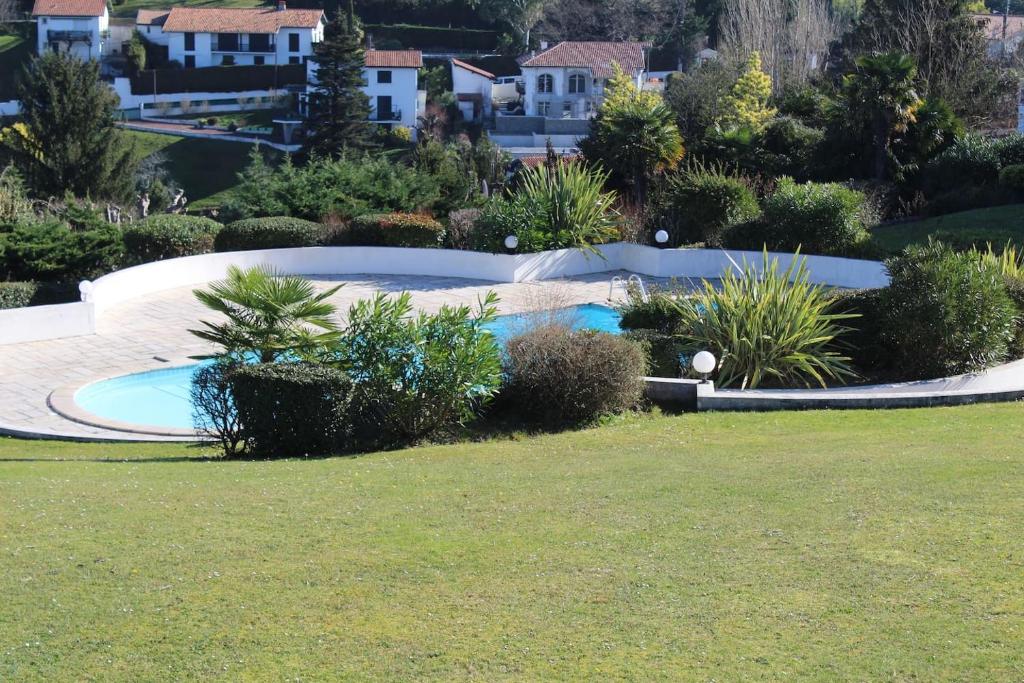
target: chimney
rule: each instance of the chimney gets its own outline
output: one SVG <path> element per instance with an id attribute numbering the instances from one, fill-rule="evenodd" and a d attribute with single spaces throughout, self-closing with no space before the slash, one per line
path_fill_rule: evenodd
<path id="1" fill-rule="evenodd" d="M 286 8 L 286 0 L 278 0 L 277 3 L 276 7 L 277 11 L 284 11 Z"/>

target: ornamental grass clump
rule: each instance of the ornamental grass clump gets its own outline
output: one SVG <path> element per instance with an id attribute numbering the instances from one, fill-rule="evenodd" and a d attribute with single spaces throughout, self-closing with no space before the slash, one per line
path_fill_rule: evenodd
<path id="1" fill-rule="evenodd" d="M 689 354 L 708 349 L 719 359 L 715 379 L 719 386 L 752 389 L 766 385 L 779 387 L 827 385 L 829 381 L 844 382 L 855 375 L 840 338 L 849 329 L 841 322 L 857 316 L 852 314 L 832 312 L 827 288 L 810 284 L 805 259 L 797 255 L 789 266 L 782 270 L 777 259 L 763 252 L 763 267 L 746 262 L 726 272 L 719 285 L 704 280 L 702 288 L 691 297 L 676 301 L 680 318 L 677 335 Z"/>

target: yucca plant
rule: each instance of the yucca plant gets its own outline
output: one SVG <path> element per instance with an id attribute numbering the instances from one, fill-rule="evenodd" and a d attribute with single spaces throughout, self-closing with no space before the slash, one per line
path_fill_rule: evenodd
<path id="1" fill-rule="evenodd" d="M 530 199 L 542 214 L 541 221 L 551 235 L 553 244 L 559 246 L 569 246 L 593 250 L 593 245 L 603 243 L 617 238 L 618 215 L 614 208 L 615 194 L 603 190 L 608 177 L 608 173 L 590 168 L 579 162 L 557 163 L 551 168 L 544 164 L 523 172 L 519 194 Z"/>
<path id="2" fill-rule="evenodd" d="M 718 385 L 753 389 L 765 384 L 776 386 L 826 386 L 828 380 L 842 382 L 855 376 L 848 357 L 842 354 L 840 336 L 849 329 L 840 323 L 857 315 L 829 312 L 828 289 L 809 282 L 805 259 L 797 255 L 789 266 L 783 270 L 776 259 L 763 252 L 763 269 L 745 261 L 725 274 L 718 285 L 705 280 L 701 289 L 691 297 L 673 302 L 681 315 L 677 335 L 685 349 L 692 353 L 708 349 L 719 359 L 716 378 Z"/>
<path id="3" fill-rule="evenodd" d="M 207 290 L 194 290 L 195 297 L 209 309 L 227 317 L 225 322 L 202 321 L 203 329 L 190 331 L 198 337 L 218 345 L 223 351 L 218 355 L 258 360 L 262 363 L 274 362 L 282 358 L 297 360 L 314 358 L 320 350 L 337 341 L 340 329 L 333 317 L 337 307 L 327 300 L 340 289 L 340 285 L 318 293 L 311 282 L 299 276 L 282 275 L 271 269 L 259 266 L 246 269 L 230 266 L 225 280 L 212 282 Z"/>
<path id="4" fill-rule="evenodd" d="M 996 251 L 991 243 L 987 243 L 985 252 L 975 248 L 971 250 L 985 266 L 992 267 L 1005 277 L 1019 279 L 1024 278 L 1024 257 L 1010 241 L 1001 251 Z"/>

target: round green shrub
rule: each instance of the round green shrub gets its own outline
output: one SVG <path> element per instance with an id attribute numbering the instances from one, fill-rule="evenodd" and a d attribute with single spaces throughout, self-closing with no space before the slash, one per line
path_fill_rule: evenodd
<path id="1" fill-rule="evenodd" d="M 605 415 L 621 412 L 635 407 L 642 399 L 647 361 L 642 346 L 620 336 L 585 330 L 576 332 L 561 324 L 540 327 L 514 338 L 508 342 L 505 357 L 505 385 L 502 395 L 521 417 L 533 423 L 550 427 L 585 424 Z"/>
<path id="2" fill-rule="evenodd" d="M 621 316 L 620 327 L 626 330 L 650 330 L 665 333 L 673 333 L 681 318 L 678 306 L 673 302 L 673 293 L 669 291 L 652 291 L 646 299 L 637 292 L 630 291 L 627 301 L 617 308 Z"/>
<path id="3" fill-rule="evenodd" d="M 649 329 L 638 329 L 624 332 L 622 336 L 640 345 L 646 355 L 647 363 L 646 375 L 656 377 L 678 378 L 683 372 L 682 358 L 687 351 L 675 336 Z"/>
<path id="4" fill-rule="evenodd" d="M 403 213 L 382 213 L 359 216 L 352 221 L 347 238 L 348 244 L 366 246 L 415 247 L 421 248 L 440 247 L 445 233 L 443 224 L 426 215 Z"/>
<path id="5" fill-rule="evenodd" d="M 724 231 L 735 224 L 753 219 L 760 213 L 756 195 L 742 179 L 717 171 L 700 169 L 686 171 L 670 177 L 658 198 L 660 205 L 660 219 L 655 227 L 666 230 L 670 236 L 670 246 L 701 242 L 711 245 L 719 244 Z"/>
<path id="6" fill-rule="evenodd" d="M 346 373 L 328 366 L 303 363 L 272 363 L 240 366 L 230 372 L 229 381 L 247 451 L 251 455 L 264 458 L 317 456 L 343 452 L 347 447 L 347 437 L 351 430 L 349 407 L 352 395 L 352 382 Z"/>
<path id="7" fill-rule="evenodd" d="M 927 195 L 934 196 L 972 185 L 979 186 L 997 183 L 1001 161 L 995 145 L 991 140 L 975 135 L 967 135 L 960 138 L 928 162 L 923 171 L 923 183 Z"/>
<path id="8" fill-rule="evenodd" d="M 881 307 L 884 313 L 883 341 L 893 352 L 893 367 L 898 369 L 909 379 L 932 378 L 977 371 L 1005 360 L 1015 333 L 1016 308 L 1007 291 L 1002 273 L 997 267 L 979 260 L 977 254 L 955 252 L 940 242 L 924 246 L 909 246 L 901 255 L 889 260 L 890 285 L 883 294 Z"/>
<path id="9" fill-rule="evenodd" d="M 1000 170 L 999 177 L 999 184 L 1003 187 L 1007 189 L 1019 192 L 1024 190 L 1024 164 L 1013 164 L 1004 167 Z"/>
<path id="10" fill-rule="evenodd" d="M 0 234 L 1 275 L 12 280 L 75 283 L 83 279 L 90 279 L 114 271 L 121 263 L 125 253 L 121 230 L 115 226 L 104 222 L 92 228 L 74 229 L 64 221 L 53 217 L 38 219 L 32 217 L 20 220 L 12 226 L 10 232 Z"/>
<path id="11" fill-rule="evenodd" d="M 255 218 L 236 221 L 225 226 L 215 237 L 215 249 L 219 252 L 316 246 L 324 243 L 327 232 L 324 225 L 298 218 L 281 216 L 277 217 Z"/>
<path id="12" fill-rule="evenodd" d="M 124 240 L 129 260 L 135 263 L 141 263 L 206 253 L 213 251 L 215 237 L 222 227 L 220 223 L 205 217 L 171 214 L 164 214 L 147 218 L 134 224 L 124 231 Z"/>
<path id="13" fill-rule="evenodd" d="M 30 282 L 0 282 L 0 309 L 9 309 L 30 306 L 39 288 L 38 283 Z"/>

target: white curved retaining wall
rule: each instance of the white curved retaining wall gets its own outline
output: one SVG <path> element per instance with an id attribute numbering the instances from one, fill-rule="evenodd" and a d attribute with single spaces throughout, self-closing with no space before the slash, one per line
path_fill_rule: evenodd
<path id="1" fill-rule="evenodd" d="M 94 333 L 96 317 L 120 303 L 167 289 L 199 284 L 222 278 L 231 264 L 239 266 L 268 265 L 285 274 L 351 275 L 365 274 L 455 277 L 500 282 L 519 282 L 625 270 L 652 277 L 716 278 L 743 261 L 761 265 L 761 252 L 684 249 L 663 250 L 634 244 L 618 243 L 600 247 L 601 256 L 577 250 L 561 250 L 530 254 L 510 255 L 451 250 L 372 247 L 315 247 L 207 254 L 145 264 L 112 273 L 96 280 L 85 304 L 66 304 L 45 308 L 67 310 L 67 315 L 41 314 L 34 308 L 0 310 L 0 344 Z M 883 263 L 821 256 L 803 256 L 813 283 L 851 288 L 874 288 L 888 285 L 888 277 Z M 772 254 L 784 268 L 792 262 L 794 254 Z M 88 319 L 80 312 L 87 309 L 93 314 Z"/>

